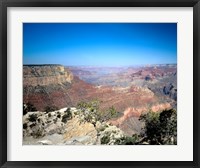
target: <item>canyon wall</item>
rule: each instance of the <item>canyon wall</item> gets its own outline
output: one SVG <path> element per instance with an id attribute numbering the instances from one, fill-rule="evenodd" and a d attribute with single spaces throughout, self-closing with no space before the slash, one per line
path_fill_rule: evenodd
<path id="1" fill-rule="evenodd" d="M 69 88 L 71 88 L 72 83 L 74 78 L 72 73 L 68 69 L 63 66 L 59 65 L 26 65 L 24 66 L 23 67 L 23 102 L 26 103 L 30 103 L 35 106 L 37 110 L 44 110 L 48 107 L 50 107 L 54 106 L 58 108 L 61 108 L 66 106 L 67 105 L 73 105 L 68 94 Z"/>
<path id="2" fill-rule="evenodd" d="M 67 82 L 71 83 L 71 82 L 73 79 L 73 74 L 67 69 L 60 65 L 27 65 L 23 66 L 23 85 L 26 86 L 30 85 L 32 86 L 36 86 L 38 85 L 43 86 L 53 84 L 57 84 Z"/>
<path id="3" fill-rule="evenodd" d="M 163 86 L 168 86 L 165 81 L 156 85 L 155 83 L 151 84 L 156 88 L 150 87 L 150 89 L 146 86 L 144 87 L 133 85 L 131 87 L 109 86 L 96 86 L 86 82 L 82 80 L 77 76 L 73 75 L 71 71 L 63 66 L 59 65 L 25 65 L 23 71 L 23 102 L 32 104 L 37 110 L 42 112 L 47 111 L 48 108 L 53 107 L 57 107 L 50 110 L 52 111 L 67 107 L 77 107 L 77 104 L 81 102 L 86 102 L 94 100 L 101 102 L 99 108 L 101 112 L 106 112 L 109 108 L 113 106 L 118 113 L 117 117 L 112 119 L 110 122 L 120 128 L 125 134 L 130 135 L 141 132 L 142 124 L 138 119 L 141 114 L 149 111 L 150 110 L 156 112 L 171 108 L 171 104 L 176 102 L 168 97 L 168 92 L 172 87 L 171 85 L 165 89 L 167 95 L 163 94 Z M 154 94 L 158 92 L 159 94 Z"/>

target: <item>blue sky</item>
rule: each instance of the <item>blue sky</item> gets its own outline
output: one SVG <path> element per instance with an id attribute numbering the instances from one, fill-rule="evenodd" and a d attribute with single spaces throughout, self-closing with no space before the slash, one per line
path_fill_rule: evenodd
<path id="1" fill-rule="evenodd" d="M 88 66 L 124 66 L 139 65 L 154 64 L 177 63 L 177 23 L 23 23 L 23 64 L 60 64 L 68 66 Z"/>

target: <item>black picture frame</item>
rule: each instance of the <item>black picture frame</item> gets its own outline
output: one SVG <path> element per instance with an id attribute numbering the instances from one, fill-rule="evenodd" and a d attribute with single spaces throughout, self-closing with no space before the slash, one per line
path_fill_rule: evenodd
<path id="1" fill-rule="evenodd" d="M 1 51 L 0 58 L 0 126 L 0 165 L 5 168 L 8 167 L 19 167 L 17 168 L 24 167 L 65 167 L 69 168 L 82 167 L 94 167 L 98 168 L 103 167 L 105 168 L 110 167 L 135 167 L 133 168 L 146 167 L 152 168 L 157 167 L 166 167 L 195 168 L 200 167 L 200 147 L 199 143 L 200 139 L 199 124 L 200 120 L 199 109 L 200 104 L 199 102 L 200 88 L 199 90 L 200 79 L 199 75 L 200 75 L 200 31 L 200 0 L 25 0 L 0 0 L 0 16 L 1 20 L 0 29 L 1 38 L 0 51 Z M 99 161 L 96 162 L 92 161 L 85 161 L 87 162 L 79 161 L 74 162 L 72 161 L 65 161 L 61 162 L 55 161 L 50 162 L 44 161 L 29 161 L 31 162 L 23 161 L 7 161 L 7 83 L 7 68 L 9 68 L 7 65 L 7 8 L 10 7 L 193 7 L 193 91 L 193 149 L 193 161 L 125 161 L 127 162 Z"/>

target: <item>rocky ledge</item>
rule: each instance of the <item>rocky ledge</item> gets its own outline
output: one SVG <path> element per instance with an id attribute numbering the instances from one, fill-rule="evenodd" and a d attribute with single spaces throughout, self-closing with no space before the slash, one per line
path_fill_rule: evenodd
<path id="1" fill-rule="evenodd" d="M 41 111 L 33 112 L 29 112 L 23 116 L 23 145 L 99 145 L 103 144 L 108 145 L 113 145 L 125 136 L 123 132 L 118 128 L 105 122 L 101 122 L 97 121 L 95 124 L 84 120 L 84 116 L 81 113 L 81 111 L 75 108 L 64 108 L 58 111 L 48 112 L 39 112 Z"/>

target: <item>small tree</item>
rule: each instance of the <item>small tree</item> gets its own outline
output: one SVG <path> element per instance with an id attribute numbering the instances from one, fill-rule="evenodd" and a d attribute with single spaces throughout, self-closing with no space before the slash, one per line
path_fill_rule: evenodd
<path id="1" fill-rule="evenodd" d="M 90 122 L 95 126 L 97 120 L 98 121 L 100 117 L 99 112 L 99 101 L 95 100 L 94 100 L 90 102 L 82 102 L 78 103 L 77 108 L 78 106 L 78 110 L 79 108 L 82 114 L 83 114 L 84 118 L 85 121 Z"/>
<path id="2" fill-rule="evenodd" d="M 161 138 L 163 142 L 163 144 L 177 144 L 177 112 L 174 110 L 166 110 L 161 113 L 159 118 L 160 122 L 161 132 Z"/>
<path id="3" fill-rule="evenodd" d="M 94 100 L 90 102 L 82 102 L 78 103 L 77 107 L 83 115 L 84 116 L 84 120 L 91 123 L 95 126 L 97 121 L 102 122 L 106 120 L 108 120 L 112 118 L 117 116 L 117 112 L 115 108 L 113 106 L 108 109 L 109 110 L 104 111 L 100 111 L 100 101 L 96 100 Z"/>
<path id="4" fill-rule="evenodd" d="M 112 106 L 108 108 L 109 109 L 105 111 L 100 113 L 99 118 L 99 119 L 101 122 L 110 120 L 111 119 L 117 117 L 118 112 L 117 111 L 114 107 L 115 106 Z"/>
<path id="5" fill-rule="evenodd" d="M 160 143 L 158 141 L 160 134 L 160 128 L 159 113 L 149 112 L 148 113 L 141 116 L 140 119 L 141 120 L 145 122 L 145 126 L 144 130 L 145 132 L 145 136 L 149 138 L 148 139 L 151 143 L 152 144 L 156 144 Z"/>
<path id="6" fill-rule="evenodd" d="M 64 123 L 67 123 L 67 120 L 72 119 L 72 113 L 70 108 L 66 108 L 68 109 L 66 110 L 64 115 L 62 116 L 62 120 L 60 120 Z"/>
<path id="7" fill-rule="evenodd" d="M 150 112 L 141 116 L 140 119 L 141 120 L 145 122 L 144 133 L 144 139 L 150 143 L 148 144 L 177 144 L 177 115 L 176 110 L 171 109 L 169 110 L 164 110 L 163 112 L 159 113 Z"/>
<path id="8" fill-rule="evenodd" d="M 29 102 L 27 103 L 23 103 L 23 115 L 27 114 L 29 112 L 37 111 L 36 107 L 32 104 Z"/>
<path id="9" fill-rule="evenodd" d="M 135 134 L 131 136 L 125 136 L 115 140 L 115 144 L 118 145 L 135 145 L 139 140 L 139 138 L 137 134 Z"/>
<path id="10" fill-rule="evenodd" d="M 36 122 L 37 118 L 38 118 L 37 114 L 33 114 L 29 115 L 29 118 L 28 118 L 30 122 Z"/>

